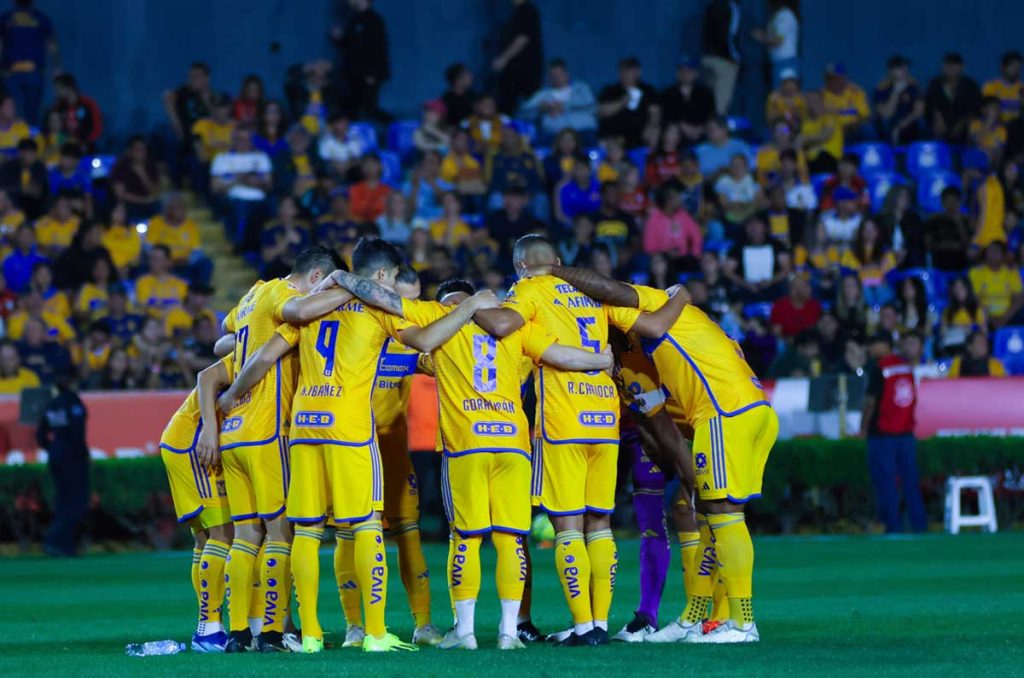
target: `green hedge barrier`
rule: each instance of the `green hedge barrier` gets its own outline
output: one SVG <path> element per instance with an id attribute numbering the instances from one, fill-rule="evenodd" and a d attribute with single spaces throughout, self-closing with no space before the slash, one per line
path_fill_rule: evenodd
<path id="1" fill-rule="evenodd" d="M 777 442 L 766 467 L 762 499 L 751 506 L 762 528 L 787 531 L 796 525 L 843 526 L 842 522 L 871 520 L 872 494 L 867 469 L 864 440 L 792 439 Z M 935 507 L 937 498 L 941 499 L 944 479 L 949 475 L 997 474 L 1007 469 L 1024 469 L 1024 438 L 977 437 L 928 438 L 918 442 L 918 460 L 926 496 L 933 519 L 941 515 L 941 506 Z M 92 488 L 108 511 L 132 514 L 151 506 L 154 493 L 161 494 L 168 492 L 167 478 L 161 461 L 157 456 L 135 459 L 106 460 L 92 464 Z M 16 496 L 34 483 L 40 483 L 47 497 L 52 497 L 52 487 L 47 469 L 43 464 L 0 467 L 0 501 L 9 511 Z"/>

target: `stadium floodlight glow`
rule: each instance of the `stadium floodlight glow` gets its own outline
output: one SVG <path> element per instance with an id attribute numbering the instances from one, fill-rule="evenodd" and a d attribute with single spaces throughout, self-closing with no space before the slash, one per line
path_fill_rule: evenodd
<path id="1" fill-rule="evenodd" d="M 101 163 L 100 159 L 94 157 L 90 165 L 94 168 L 100 168 L 102 163 Z"/>
<path id="2" fill-rule="evenodd" d="M 138 222 L 135 227 L 136 231 L 140 234 L 146 234 L 148 230 L 148 226 L 147 222 Z"/>

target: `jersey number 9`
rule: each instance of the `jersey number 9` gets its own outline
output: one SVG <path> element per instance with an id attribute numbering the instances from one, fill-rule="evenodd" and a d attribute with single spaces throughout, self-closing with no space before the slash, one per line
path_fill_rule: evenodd
<path id="1" fill-rule="evenodd" d="M 339 321 L 321 321 L 320 328 L 316 343 L 316 350 L 325 360 L 323 374 L 326 378 L 332 376 L 335 363 L 336 348 L 339 326 Z"/>

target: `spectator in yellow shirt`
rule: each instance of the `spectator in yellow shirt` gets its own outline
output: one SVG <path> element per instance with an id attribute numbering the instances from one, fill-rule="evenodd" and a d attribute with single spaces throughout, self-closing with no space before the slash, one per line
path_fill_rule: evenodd
<path id="1" fill-rule="evenodd" d="M 856 273 L 862 284 L 868 305 L 877 305 L 892 299 L 892 293 L 886 285 L 885 276 L 897 266 L 895 256 L 883 240 L 880 229 L 873 219 L 867 218 L 860 223 L 850 248 L 843 252 L 839 265 Z"/>
<path id="2" fill-rule="evenodd" d="M 982 87 L 982 97 L 996 97 L 1000 102 L 1001 116 L 1004 123 L 1009 123 L 1020 115 L 1022 94 L 1024 94 L 1024 84 L 1020 79 L 1022 60 L 1021 53 L 1014 51 L 1003 54 L 1001 61 L 1001 76 L 988 81 Z"/>
<path id="3" fill-rule="evenodd" d="M 70 306 L 67 295 L 53 286 L 53 270 L 50 262 L 39 262 L 34 266 L 30 283 L 30 290 L 37 292 L 41 295 L 44 301 L 43 310 L 53 315 L 64 318 L 68 318 L 70 314 Z"/>
<path id="4" fill-rule="evenodd" d="M 221 153 L 230 149 L 233 134 L 236 124 L 231 115 L 231 100 L 226 96 L 222 94 L 215 97 L 210 116 L 201 118 L 194 123 L 191 132 L 196 142 L 196 154 L 203 163 L 209 164 Z"/>
<path id="5" fill-rule="evenodd" d="M 1007 141 L 1007 129 L 1001 118 L 1001 107 L 999 99 L 995 97 L 989 96 L 983 99 L 980 111 L 980 117 L 971 121 L 968 134 L 971 145 L 975 146 L 985 151 L 992 157 L 1000 158 Z"/>
<path id="6" fill-rule="evenodd" d="M 990 169 L 986 177 L 978 184 L 975 194 L 976 215 L 975 230 L 972 244 L 977 247 L 984 248 L 994 241 L 1006 239 L 1005 226 L 1006 202 L 1004 190 L 995 169 Z"/>
<path id="7" fill-rule="evenodd" d="M 5 233 L 12 233 L 25 222 L 25 213 L 16 208 L 7 191 L 0 189 L 0 229 Z M 6 248 L 3 255 L 6 256 Z M 4 242 L 5 248 L 8 244 Z"/>
<path id="8" fill-rule="evenodd" d="M 961 352 L 964 348 L 967 338 L 972 331 L 987 332 L 985 313 L 974 294 L 966 278 L 958 277 L 950 283 L 948 293 L 948 303 L 941 316 L 939 337 L 942 353 L 948 355 Z"/>
<path id="9" fill-rule="evenodd" d="M 828 65 L 825 76 L 825 86 L 822 91 L 823 100 L 825 111 L 837 117 L 843 128 L 845 138 L 850 139 L 859 137 L 862 133 L 861 129 L 870 118 L 870 110 L 864 90 L 858 85 L 849 80 L 846 69 L 843 64 L 836 63 Z"/>
<path id="10" fill-rule="evenodd" d="M 817 92 L 808 92 L 806 96 L 807 106 L 807 113 L 801 124 L 800 131 L 797 142 L 803 149 L 806 155 L 809 171 L 814 174 L 836 172 L 844 151 L 844 140 L 843 127 L 838 117 L 826 111 L 822 95 Z"/>
<path id="11" fill-rule="evenodd" d="M 54 257 L 63 250 L 70 246 L 80 223 L 79 217 L 73 213 L 71 206 L 71 197 L 66 193 L 61 193 L 57 196 L 49 213 L 38 221 L 35 228 L 39 247 L 50 256 Z"/>
<path id="12" fill-rule="evenodd" d="M 20 355 L 15 345 L 9 341 L 4 341 L 0 346 L 0 395 L 12 395 L 19 394 L 24 389 L 40 387 L 41 383 L 35 372 L 22 366 Z"/>
<path id="13" fill-rule="evenodd" d="M 777 89 L 771 91 L 766 101 L 766 120 L 769 124 L 773 124 L 780 120 L 787 123 L 794 129 L 799 129 L 802 122 L 807 113 L 807 102 L 805 96 L 800 90 L 800 82 L 796 70 L 792 68 L 786 68 L 780 73 L 781 81 Z"/>
<path id="14" fill-rule="evenodd" d="M 30 290 L 21 299 L 20 310 L 12 314 L 7 321 L 7 337 L 16 341 L 21 340 L 24 334 L 26 323 L 31 319 L 39 320 L 45 328 L 47 337 L 62 344 L 69 343 L 76 338 L 75 332 L 64 317 L 56 315 L 45 310 L 43 297 L 38 291 Z"/>
<path id="15" fill-rule="evenodd" d="M 105 316 L 108 312 L 109 298 L 109 290 L 112 272 L 108 261 L 104 258 L 96 258 L 93 263 L 90 278 L 79 290 L 75 303 L 75 315 L 82 323 Z"/>
<path id="16" fill-rule="evenodd" d="M 1024 306 L 1024 288 L 1019 270 L 1005 262 L 1006 246 L 1005 241 L 997 240 L 986 246 L 984 253 L 984 263 L 971 269 L 969 273 L 969 278 L 973 289 L 980 303 L 984 309 L 993 327 L 998 328 L 1008 324 L 1018 323 L 1021 319 L 1017 317 Z"/>
<path id="17" fill-rule="evenodd" d="M 792 150 L 796 153 L 798 170 L 800 180 L 805 183 L 809 181 L 809 175 L 806 158 L 802 150 L 795 145 L 793 129 L 787 122 L 780 120 L 773 125 L 773 142 L 760 147 L 757 153 L 755 164 L 757 168 L 757 179 L 762 188 L 766 188 L 769 182 L 778 181 L 781 167 L 781 154 L 788 150 Z"/>
<path id="18" fill-rule="evenodd" d="M 966 344 L 966 354 L 956 356 L 951 363 L 948 374 L 949 378 L 972 377 L 1006 377 L 1007 373 L 1003 364 L 996 358 L 991 356 L 988 340 L 985 334 L 975 331 L 968 336 Z"/>
<path id="19" fill-rule="evenodd" d="M 142 240 L 135 225 L 126 221 L 127 211 L 124 203 L 117 203 L 111 211 L 110 222 L 104 231 L 102 238 L 103 245 L 108 251 L 121 278 L 129 278 L 129 271 L 139 267 L 142 245 Z"/>
<path id="20" fill-rule="evenodd" d="M 467 127 L 475 150 L 485 158 L 488 158 L 498 151 L 504 131 L 504 126 L 508 119 L 499 113 L 493 95 L 486 93 L 479 94 L 473 104 L 473 113 L 467 120 Z"/>
<path id="21" fill-rule="evenodd" d="M 470 152 L 469 135 L 466 130 L 457 130 L 452 135 L 450 151 L 442 162 L 440 171 L 442 180 L 454 185 L 458 193 L 462 196 L 482 196 L 486 191 L 481 164 Z"/>
<path id="22" fill-rule="evenodd" d="M 471 230 L 469 226 L 463 219 L 461 215 L 461 203 L 458 195 L 453 192 L 447 192 L 442 199 L 443 214 L 441 218 L 430 222 L 430 234 L 434 244 L 438 244 L 453 250 L 464 243 L 470 234 Z"/>
<path id="23" fill-rule="evenodd" d="M 200 247 L 200 239 L 197 225 L 188 215 L 184 199 L 181 194 L 173 193 L 166 198 L 163 212 L 152 218 L 148 225 L 146 240 L 150 246 L 163 245 L 169 250 L 174 267 L 181 266 L 187 263 L 193 251 Z"/>
<path id="24" fill-rule="evenodd" d="M 140 277 L 136 284 L 136 299 L 139 308 L 144 310 L 152 317 L 163 318 L 168 310 L 182 303 L 187 293 L 187 286 L 184 281 L 171 273 L 171 253 L 165 245 L 157 245 L 149 251 L 148 259 L 149 273 Z"/>
<path id="25" fill-rule="evenodd" d="M 5 95 L 0 100 L 0 162 L 14 158 L 17 154 L 17 146 L 20 141 L 31 137 L 31 131 L 25 121 L 17 117 L 16 105 L 14 99 L 9 95 Z"/>
<path id="26" fill-rule="evenodd" d="M 209 320 L 217 325 L 217 316 L 209 307 L 209 301 L 214 291 L 211 287 L 204 285 L 191 285 L 188 289 L 188 293 L 183 306 L 171 308 L 168 312 L 164 322 L 164 329 L 167 336 L 173 338 L 177 336 L 188 334 L 192 332 L 195 322 L 202 318 Z"/>

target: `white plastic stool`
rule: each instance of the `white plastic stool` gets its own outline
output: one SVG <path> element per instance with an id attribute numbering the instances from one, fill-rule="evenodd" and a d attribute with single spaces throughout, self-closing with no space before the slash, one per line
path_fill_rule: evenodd
<path id="1" fill-rule="evenodd" d="M 945 501 L 945 527 L 950 534 L 958 534 L 961 527 L 982 527 L 985 531 L 993 533 L 998 530 L 992 483 L 988 477 L 978 476 L 970 477 L 950 477 L 947 481 L 947 489 Z M 977 515 L 962 515 L 961 510 L 961 492 L 965 489 L 978 491 L 978 499 L 979 511 Z"/>

